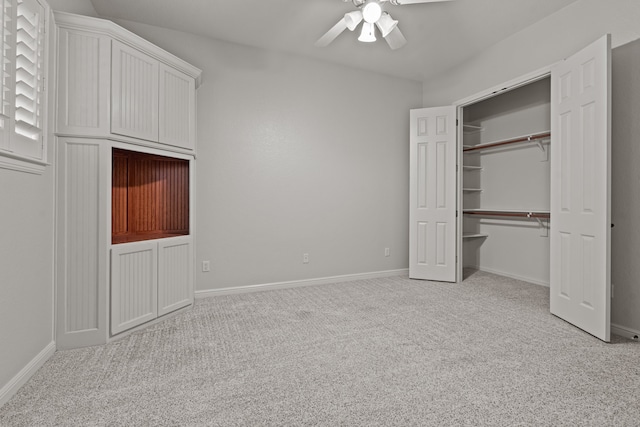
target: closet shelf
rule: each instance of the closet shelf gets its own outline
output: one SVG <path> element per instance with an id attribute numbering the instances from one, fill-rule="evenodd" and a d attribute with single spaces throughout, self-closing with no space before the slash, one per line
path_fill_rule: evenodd
<path id="1" fill-rule="evenodd" d="M 479 132 L 481 132 L 485 129 L 481 126 L 468 124 L 463 124 L 463 132 L 467 134 Z"/>
<path id="2" fill-rule="evenodd" d="M 523 218 L 546 219 L 550 219 L 550 211 L 528 211 L 506 210 L 494 210 L 472 209 L 466 209 L 462 211 L 466 215 L 493 216 Z"/>
<path id="3" fill-rule="evenodd" d="M 488 234 L 476 233 L 463 233 L 463 239 L 468 239 L 483 238 L 488 237 Z"/>
<path id="4" fill-rule="evenodd" d="M 543 139 L 549 139 L 551 135 L 550 131 L 545 131 L 547 132 L 538 133 L 530 135 L 518 137 L 510 139 L 480 144 L 472 146 L 463 146 L 463 152 L 467 152 L 490 148 L 523 142 L 537 141 Z"/>
<path id="5" fill-rule="evenodd" d="M 483 190 L 480 188 L 463 188 L 463 191 L 468 192 L 480 192 Z"/>
<path id="6" fill-rule="evenodd" d="M 478 170 L 482 170 L 482 167 L 480 166 L 470 166 L 464 165 L 463 168 L 463 170 L 472 171 Z"/>

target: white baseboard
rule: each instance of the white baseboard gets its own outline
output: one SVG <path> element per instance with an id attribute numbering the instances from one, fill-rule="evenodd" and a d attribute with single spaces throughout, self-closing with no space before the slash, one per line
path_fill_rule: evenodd
<path id="1" fill-rule="evenodd" d="M 638 341 L 640 338 L 640 331 L 629 328 L 611 323 L 611 333 L 620 336 L 630 339 Z"/>
<path id="2" fill-rule="evenodd" d="M 514 279 L 546 287 L 550 287 L 548 280 L 547 282 L 523 276 L 516 275 L 514 274 L 482 267 L 464 267 L 466 268 L 470 268 L 497 275 L 503 276 Z"/>
<path id="3" fill-rule="evenodd" d="M 267 290 L 282 289 L 344 282 L 367 279 L 397 276 L 408 275 L 408 269 L 400 269 L 398 270 L 392 270 L 376 272 L 355 274 L 328 277 L 312 279 L 261 284 L 244 286 L 205 290 L 199 290 L 194 293 L 197 299 L 221 295 L 225 295 L 254 292 Z"/>
<path id="4" fill-rule="evenodd" d="M 11 399 L 15 394 L 44 364 L 56 351 L 56 344 L 52 341 L 15 376 L 5 385 L 0 390 L 0 408 Z"/>

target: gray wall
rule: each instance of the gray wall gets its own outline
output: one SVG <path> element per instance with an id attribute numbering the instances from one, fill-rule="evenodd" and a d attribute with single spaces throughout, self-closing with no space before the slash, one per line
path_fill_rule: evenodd
<path id="1" fill-rule="evenodd" d="M 198 92 L 197 221 L 196 228 L 197 290 L 205 290 L 408 268 L 408 109 L 421 106 L 421 84 L 320 62 L 306 58 L 273 53 L 145 25 L 124 21 L 121 25 L 204 70 L 203 83 Z M 199 268 L 201 260 L 211 260 L 212 272 L 202 273 Z M 302 264 L 302 253 L 310 253 L 310 264 Z M 391 248 L 391 257 L 384 257 L 384 247 Z"/>
<path id="2" fill-rule="evenodd" d="M 640 252 L 640 173 L 640 143 L 640 50 L 640 40 L 615 48 L 612 54 L 612 93 L 612 221 L 615 226 L 612 230 L 612 283 L 614 287 L 614 297 L 612 301 L 612 322 L 616 324 L 640 331 L 640 264 L 637 259 Z"/>
<path id="3" fill-rule="evenodd" d="M 607 33 L 612 33 L 613 61 L 612 215 L 612 220 L 616 225 L 612 232 L 612 281 L 614 285 L 614 297 L 612 301 L 612 323 L 636 331 L 640 331 L 640 282 L 640 266 L 634 257 L 640 251 L 640 234 L 634 226 L 634 220 L 639 217 L 640 207 L 637 195 L 640 174 L 634 164 L 640 160 L 638 145 L 634 139 L 638 133 L 640 110 L 640 67 L 638 42 L 631 42 L 640 38 L 640 2 L 636 0 L 580 0 L 539 22 L 498 43 L 466 63 L 437 78 L 431 79 L 423 85 L 423 106 L 447 105 L 504 82 L 532 72 L 564 58 Z"/>
<path id="4" fill-rule="evenodd" d="M 574 53 L 607 33 L 612 33 L 612 46 L 616 47 L 640 38 L 640 0 L 579 0 L 554 14 L 497 43 L 487 50 L 479 52 L 477 56 L 455 68 L 425 82 L 423 86 L 423 102 L 425 107 L 447 105 L 492 87 L 550 65 Z"/>
<path id="5" fill-rule="evenodd" d="M 54 184 L 53 166 L 48 166 L 44 175 L 38 175 L 4 169 L 0 169 L 0 351 L 0 390 L 13 378 L 53 340 L 53 294 Z"/>

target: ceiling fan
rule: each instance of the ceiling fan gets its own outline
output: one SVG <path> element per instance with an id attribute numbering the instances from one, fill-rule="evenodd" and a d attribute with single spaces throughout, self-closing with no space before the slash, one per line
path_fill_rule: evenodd
<path id="1" fill-rule="evenodd" d="M 319 47 L 326 47 L 346 29 L 354 31 L 361 22 L 364 21 L 361 33 L 358 40 L 362 42 L 372 42 L 376 41 L 375 28 L 377 26 L 382 36 L 387 42 L 392 50 L 397 49 L 405 45 L 407 41 L 398 27 L 398 21 L 393 19 L 389 13 L 383 10 L 383 4 L 388 2 L 393 5 L 405 5 L 410 4 L 440 2 L 453 0 L 342 0 L 345 2 L 352 1 L 357 10 L 348 13 L 314 44 Z"/>

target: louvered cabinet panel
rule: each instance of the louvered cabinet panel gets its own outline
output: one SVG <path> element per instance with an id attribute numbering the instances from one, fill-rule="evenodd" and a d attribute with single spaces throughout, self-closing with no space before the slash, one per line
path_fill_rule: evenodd
<path id="1" fill-rule="evenodd" d="M 195 148 L 195 79 L 179 71 L 160 63 L 159 98 L 159 143 L 171 145 L 192 150 Z"/>
<path id="2" fill-rule="evenodd" d="M 112 115 L 111 128 L 111 133 L 158 142 L 158 88 L 159 62 L 143 53 L 120 42 L 113 40 L 112 45 L 112 80 L 111 111 Z"/>
<path id="3" fill-rule="evenodd" d="M 159 270 L 158 275 L 158 315 L 161 316 L 170 312 L 189 305 L 193 302 L 193 275 L 192 236 L 186 236 L 160 240 L 158 243 L 158 255 L 159 259 L 158 266 Z"/>
<path id="4" fill-rule="evenodd" d="M 110 134 L 109 113 L 110 81 L 111 39 L 107 36 L 85 31 L 64 28 L 60 28 L 58 39 L 58 63 L 57 130 L 58 134 L 104 136 Z"/>
<path id="5" fill-rule="evenodd" d="M 114 245 L 111 251 L 111 334 L 114 335 L 154 319 L 157 317 L 157 241 L 146 241 Z"/>

